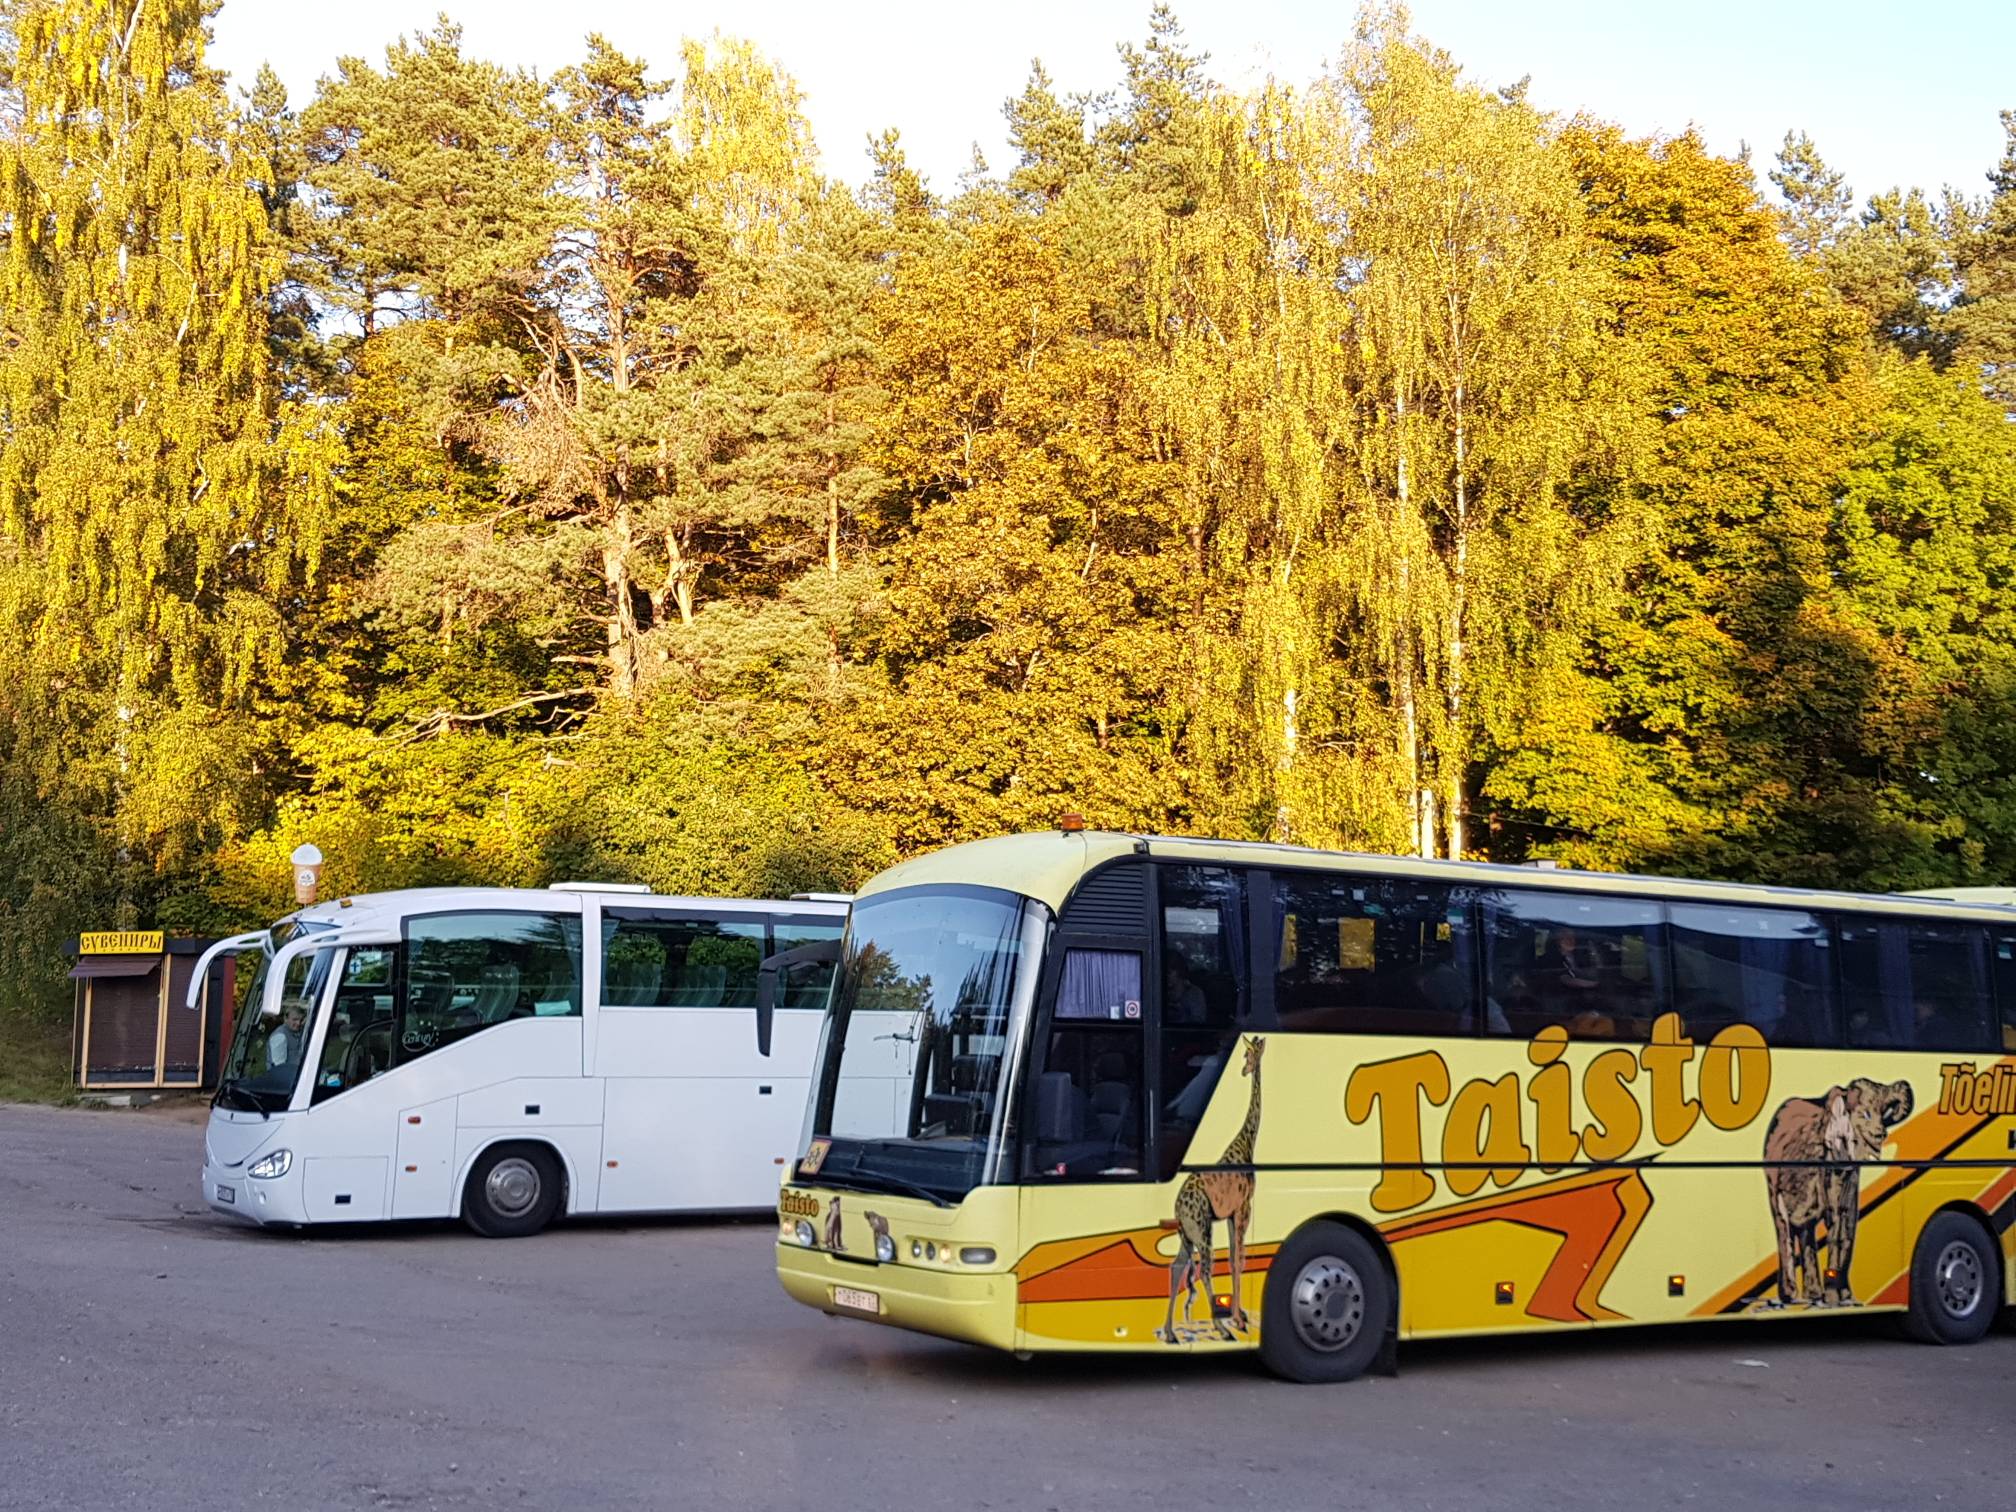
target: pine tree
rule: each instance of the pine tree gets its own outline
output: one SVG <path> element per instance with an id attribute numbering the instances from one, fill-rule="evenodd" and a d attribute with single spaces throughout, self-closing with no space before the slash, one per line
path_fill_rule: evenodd
<path id="1" fill-rule="evenodd" d="M 2016 109 L 2000 113 L 2006 140 L 2003 156 L 1989 176 L 1992 192 L 1987 201 L 1969 214 L 1967 227 L 1957 238 L 1956 264 L 1961 290 L 1948 321 L 1955 344 L 1954 361 L 2006 410 L 2016 414 Z"/>
<path id="2" fill-rule="evenodd" d="M 1809 135 L 1788 131 L 1777 156 L 1777 165 L 1768 175 L 1784 197 L 1783 225 L 1786 242 L 1800 257 L 1817 258 L 1835 245 L 1853 222 L 1855 200 L 1842 174 L 1826 165 Z"/>
<path id="3" fill-rule="evenodd" d="M 1009 124 L 1011 142 L 1019 158 L 1007 181 L 1009 189 L 1040 206 L 1056 201 L 1074 180 L 1091 171 L 1096 159 L 1088 120 L 1095 102 L 1082 97 L 1060 100 L 1040 59 L 1032 60 L 1030 76 L 1022 94 L 1008 101 L 1002 111 Z"/>

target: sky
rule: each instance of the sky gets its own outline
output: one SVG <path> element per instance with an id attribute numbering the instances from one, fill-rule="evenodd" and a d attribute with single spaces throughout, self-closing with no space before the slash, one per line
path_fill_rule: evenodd
<path id="1" fill-rule="evenodd" d="M 1946 0 L 1935 33 L 1917 24 L 1923 8 L 1903 0 L 1418 0 L 1411 6 L 1415 30 L 1453 54 L 1471 76 L 1493 85 L 1531 78 L 1530 100 L 1546 109 L 1603 116 L 1636 134 L 1675 133 L 1693 124 L 1715 150 L 1732 154 L 1748 145 L 1761 174 L 1789 128 L 1810 133 L 1827 159 L 1862 196 L 1897 185 L 1984 193 L 2005 139 L 1997 112 L 2016 108 L 2016 4 L 2010 0 Z M 721 30 L 750 37 L 798 80 L 829 173 L 858 184 L 867 175 L 866 138 L 892 125 L 934 188 L 950 191 L 977 146 L 995 171 L 1012 166 L 1000 106 L 1024 84 L 1031 59 L 1040 56 L 1060 91 L 1102 91 L 1120 78 L 1116 42 L 1145 35 L 1150 0 L 1018 0 L 1001 6 L 883 0 L 445 0 L 473 54 L 549 74 L 578 57 L 587 32 L 599 30 L 615 45 L 669 73 L 681 37 Z M 215 24 L 214 61 L 247 85 L 260 62 L 271 61 L 299 105 L 344 54 L 381 62 L 384 46 L 428 23 L 444 0 L 227 0 Z M 1318 74 L 1348 36 L 1354 0 L 1177 0 L 1191 46 L 1211 53 L 1210 75 L 1228 86 L 1248 86 L 1270 76 L 1300 84 Z"/>

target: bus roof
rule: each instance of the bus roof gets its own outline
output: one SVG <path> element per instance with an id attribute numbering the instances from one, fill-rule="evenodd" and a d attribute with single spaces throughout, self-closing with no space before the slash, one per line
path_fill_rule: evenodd
<path id="1" fill-rule="evenodd" d="M 1354 852 L 1331 852 L 1281 844 L 1093 831 L 1052 831 L 1019 834 L 950 846 L 899 864 L 870 879 L 856 894 L 857 899 L 911 886 L 959 884 L 993 886 L 1023 894 L 1059 910 L 1084 873 L 1129 853 L 1210 863 L 1304 868 L 1475 885 L 1639 895 L 1681 900 L 1972 918 L 2016 925 L 2016 889 L 1959 889 L 1943 894 L 1870 894 L 1629 874 L 1579 871 L 1509 864 L 1461 862 Z"/>
<path id="2" fill-rule="evenodd" d="M 538 909 L 563 913 L 580 913 L 586 896 L 599 898 L 606 907 L 640 907 L 734 913 L 843 917 L 846 905 L 820 900 L 733 899 L 651 893 L 648 889 L 611 891 L 569 884 L 553 888 L 447 887 L 408 889 L 354 895 L 309 905 L 287 916 L 312 923 L 346 923 L 366 917 L 404 917 L 412 915 L 492 909 Z"/>

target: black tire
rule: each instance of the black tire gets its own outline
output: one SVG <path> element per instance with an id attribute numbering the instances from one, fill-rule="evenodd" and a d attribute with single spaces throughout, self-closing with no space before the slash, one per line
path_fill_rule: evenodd
<path id="1" fill-rule="evenodd" d="M 549 1148 L 538 1144 L 502 1144 L 483 1151 L 472 1168 L 464 1192 L 463 1218 L 475 1233 L 488 1238 L 526 1237 L 546 1228 L 559 1209 L 563 1192 L 561 1166 Z"/>
<path id="2" fill-rule="evenodd" d="M 1259 1355 L 1268 1369 L 1284 1379 L 1304 1383 L 1343 1382 L 1361 1375 L 1376 1359 L 1394 1319 L 1395 1289 L 1382 1258 L 1362 1235 L 1338 1223 L 1318 1220 L 1303 1227 L 1281 1248 L 1270 1267 L 1263 1294 Z"/>
<path id="3" fill-rule="evenodd" d="M 1981 1225 L 1963 1214 L 1951 1211 L 1936 1214 L 1923 1230 L 1915 1248 L 1911 1267 L 1906 1331 L 1921 1342 L 1944 1345 L 1972 1343 L 1987 1332 L 2000 1307 L 2001 1272 L 1998 1251 Z"/>

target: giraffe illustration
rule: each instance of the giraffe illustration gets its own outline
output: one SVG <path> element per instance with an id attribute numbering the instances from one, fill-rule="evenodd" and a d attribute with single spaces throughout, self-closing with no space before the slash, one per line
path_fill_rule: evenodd
<path id="1" fill-rule="evenodd" d="M 1250 1327 L 1242 1299 L 1245 1246 L 1254 1189 L 1252 1170 L 1222 1168 L 1252 1166 L 1261 1112 L 1260 1067 L 1265 1041 L 1257 1036 L 1249 1038 L 1242 1071 L 1252 1081 L 1245 1121 L 1217 1164 L 1221 1169 L 1193 1172 L 1179 1189 L 1174 1211 L 1181 1244 L 1171 1268 L 1168 1317 L 1157 1335 L 1170 1344 L 1184 1342 L 1174 1320 L 1177 1294 L 1184 1292 L 1184 1323 L 1193 1323 L 1193 1306 L 1200 1284 L 1219 1336 L 1230 1341 Z M 1229 1319 L 1218 1316 L 1211 1297 L 1215 1262 L 1213 1231 L 1216 1221 L 1226 1220 L 1229 1232 L 1231 1305 Z"/>

